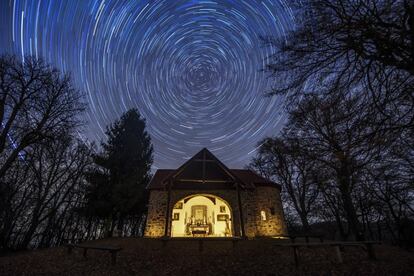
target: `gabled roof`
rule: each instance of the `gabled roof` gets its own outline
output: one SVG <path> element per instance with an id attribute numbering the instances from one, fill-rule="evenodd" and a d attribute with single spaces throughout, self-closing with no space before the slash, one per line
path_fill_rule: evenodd
<path id="1" fill-rule="evenodd" d="M 171 180 L 173 184 L 172 189 L 233 189 L 236 185 L 240 185 L 241 188 L 253 189 L 257 186 L 274 186 L 280 188 L 280 186 L 275 183 L 264 178 L 250 170 L 242 169 L 229 169 L 209 151 L 205 147 L 186 162 L 176 170 L 170 169 L 161 169 L 157 170 L 147 188 L 148 189 L 164 189 Z"/>

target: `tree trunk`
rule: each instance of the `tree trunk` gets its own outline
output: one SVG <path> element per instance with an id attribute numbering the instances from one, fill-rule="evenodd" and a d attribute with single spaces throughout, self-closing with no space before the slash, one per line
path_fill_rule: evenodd
<path id="1" fill-rule="evenodd" d="M 118 217 L 117 226 L 117 232 L 118 236 L 122 236 L 123 232 L 124 223 L 124 219 L 123 215 L 119 215 Z"/>
<path id="2" fill-rule="evenodd" d="M 353 203 L 350 190 L 349 191 L 350 185 L 350 178 L 349 174 L 345 172 L 339 175 L 339 189 L 341 193 L 341 197 L 343 202 L 343 205 L 346 215 L 350 231 L 355 236 L 356 240 L 360 241 L 364 240 L 363 233 L 361 232 L 359 223 L 355 207 Z"/>
<path id="3" fill-rule="evenodd" d="M 39 224 L 40 211 L 41 209 L 40 203 L 37 203 L 37 205 L 34 210 L 32 216 L 32 218 L 30 222 L 28 231 L 25 234 L 23 239 L 20 243 L 18 247 L 18 249 L 26 249 L 32 239 L 33 236 Z"/>
<path id="4" fill-rule="evenodd" d="M 302 212 L 299 213 L 299 214 L 302 225 L 302 230 L 304 233 L 308 233 L 310 232 L 310 228 L 307 216 L 308 215 Z"/>
<path id="5" fill-rule="evenodd" d="M 105 237 L 109 238 L 113 236 L 113 232 L 115 225 L 114 220 L 112 214 L 109 218 L 105 219 L 104 225 L 105 233 Z"/>

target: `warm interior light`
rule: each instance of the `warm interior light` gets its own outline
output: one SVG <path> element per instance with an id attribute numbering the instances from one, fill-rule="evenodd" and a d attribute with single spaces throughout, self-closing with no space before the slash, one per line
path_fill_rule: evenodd
<path id="1" fill-rule="evenodd" d="M 211 195 L 196 195 L 176 202 L 172 211 L 171 237 L 225 237 L 232 236 L 232 219 L 230 206 L 223 200 L 218 197 Z"/>
<path id="2" fill-rule="evenodd" d="M 267 220 L 266 213 L 264 210 L 261 210 L 260 215 L 261 213 L 261 219 L 262 221 L 266 221 Z"/>

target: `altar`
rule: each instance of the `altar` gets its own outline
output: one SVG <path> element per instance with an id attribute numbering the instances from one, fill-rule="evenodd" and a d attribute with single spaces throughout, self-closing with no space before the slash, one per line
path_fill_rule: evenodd
<path id="1" fill-rule="evenodd" d="M 187 225 L 187 233 L 188 235 L 197 236 L 207 236 L 212 233 L 212 227 L 210 219 L 207 219 L 207 206 L 205 205 L 194 205 L 192 206 L 191 207 L 191 216 L 188 220 Z M 208 217 L 211 218 L 211 216 Z"/>
<path id="2" fill-rule="evenodd" d="M 193 237 L 198 236 L 208 236 L 209 232 L 209 225 L 189 225 L 189 231 Z"/>

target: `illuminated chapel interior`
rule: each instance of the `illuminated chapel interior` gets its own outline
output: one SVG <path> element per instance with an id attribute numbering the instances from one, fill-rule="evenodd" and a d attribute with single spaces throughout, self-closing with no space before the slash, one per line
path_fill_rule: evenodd
<path id="1" fill-rule="evenodd" d="M 176 202 L 173 208 L 172 215 L 171 237 L 192 237 L 202 235 L 200 236 L 215 237 L 228 237 L 232 236 L 232 222 L 230 206 L 223 200 L 216 196 L 212 195 L 197 195 L 193 195 Z"/>
<path id="2" fill-rule="evenodd" d="M 250 238 L 262 236 L 282 236 L 287 234 L 280 194 L 280 185 L 264 178 L 249 169 L 230 169 L 208 150 L 204 148 L 181 166 L 176 169 L 161 169 L 157 170 L 148 186 L 149 196 L 147 219 L 144 236 L 151 238 L 192 238 L 196 237 L 211 238 L 224 238 L 243 237 Z"/>

